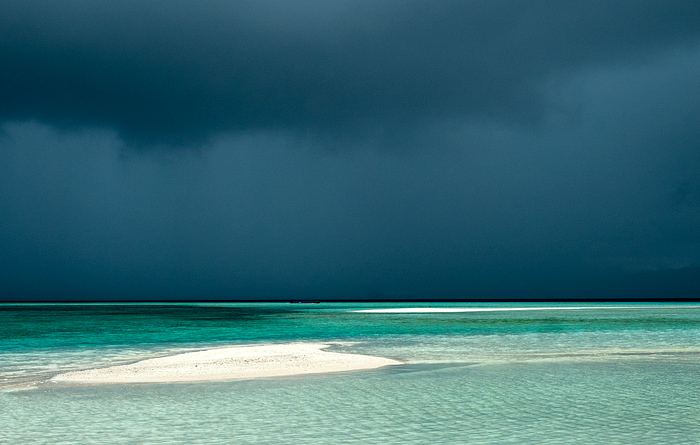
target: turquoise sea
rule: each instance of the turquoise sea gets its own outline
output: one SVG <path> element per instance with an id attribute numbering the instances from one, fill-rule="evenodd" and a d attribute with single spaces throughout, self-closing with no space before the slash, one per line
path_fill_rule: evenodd
<path id="1" fill-rule="evenodd" d="M 0 304 L 0 444 L 113 443 L 383 443 L 599 443 L 700 444 L 700 305 L 680 303 L 469 303 L 173 304 Z M 358 372 L 208 383 L 85 386 L 58 384 L 47 381 L 60 372 L 129 363 L 142 359 L 220 346 L 284 342 L 292 341 L 330 341 L 334 351 L 390 357 L 405 361 L 403 365 Z M 355 310 L 426 306 L 532 310 L 443 313 L 362 313 Z"/>

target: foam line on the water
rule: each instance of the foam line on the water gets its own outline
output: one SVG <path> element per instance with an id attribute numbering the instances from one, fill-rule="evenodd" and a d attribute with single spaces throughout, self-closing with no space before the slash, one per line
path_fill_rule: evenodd
<path id="1" fill-rule="evenodd" d="M 238 380 L 272 377 L 363 370 L 403 363 L 387 358 L 356 354 L 337 353 L 324 351 L 331 344 L 313 343 L 293 343 L 252 346 L 241 346 L 206 350 L 144 360 L 132 364 L 70 372 L 57 375 L 50 381 L 61 382 L 99 384 L 124 383 L 160 383 Z"/>
<path id="2" fill-rule="evenodd" d="M 538 307 L 508 308 L 478 307 L 480 308 L 436 308 L 428 307 L 400 308 L 356 310 L 352 312 L 371 313 L 449 313 L 472 312 L 485 312 L 508 311 L 531 311 L 554 310 L 571 310 L 626 309 L 659 309 L 650 305 L 649 307 L 639 306 L 577 306 L 575 307 Z M 700 306 L 695 305 L 693 306 L 664 306 L 664 308 L 700 308 Z"/>

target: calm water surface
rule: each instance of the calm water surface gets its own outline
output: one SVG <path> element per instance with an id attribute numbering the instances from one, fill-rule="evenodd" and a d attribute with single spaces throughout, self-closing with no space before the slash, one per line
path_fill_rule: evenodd
<path id="1" fill-rule="evenodd" d="M 700 307 L 690 304 L 586 304 L 586 309 L 403 314 L 357 313 L 359 309 L 429 306 L 418 304 L 350 304 L 328 303 L 309 305 L 275 304 L 0 304 L 0 443 L 479 443 L 700 443 Z M 46 381 L 59 372 L 131 362 L 145 358 L 219 346 L 292 341 L 331 341 L 335 350 L 393 357 L 407 362 L 403 366 L 361 372 L 214 383 L 89 386 L 60 386 Z M 578 304 L 432 304 L 437 307 L 533 308 L 582 306 Z"/>

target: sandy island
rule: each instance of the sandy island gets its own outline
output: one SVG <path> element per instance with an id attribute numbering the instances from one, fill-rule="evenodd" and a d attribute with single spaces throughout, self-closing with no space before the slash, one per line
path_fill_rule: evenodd
<path id="1" fill-rule="evenodd" d="M 295 343 L 255 346 L 244 346 L 212 349 L 144 360 L 131 364 L 63 373 L 54 377 L 50 381 L 57 382 L 95 384 L 138 383 L 164 383 L 206 381 L 243 380 L 259 378 L 362 370 L 379 368 L 385 366 L 402 364 L 402 362 L 387 358 L 355 354 L 329 352 L 322 350 L 332 345 L 323 343 Z"/>

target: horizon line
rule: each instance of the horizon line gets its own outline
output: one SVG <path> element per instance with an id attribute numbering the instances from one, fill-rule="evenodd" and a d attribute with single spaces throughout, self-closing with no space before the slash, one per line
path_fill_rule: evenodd
<path id="1" fill-rule="evenodd" d="M 57 304 L 61 303 L 68 304 L 84 304 L 153 303 L 271 303 L 306 304 L 335 303 L 469 303 L 515 303 L 566 302 L 700 302 L 700 297 L 678 298 L 669 298 L 546 298 L 534 299 L 530 298 L 516 299 L 505 299 L 501 298 L 489 299 L 480 298 L 476 299 L 329 299 L 325 300 L 265 299 L 168 299 L 134 299 L 112 300 L 57 300 L 53 299 L 41 300 L 0 300 L 0 304 L 37 304 L 48 303 Z"/>

